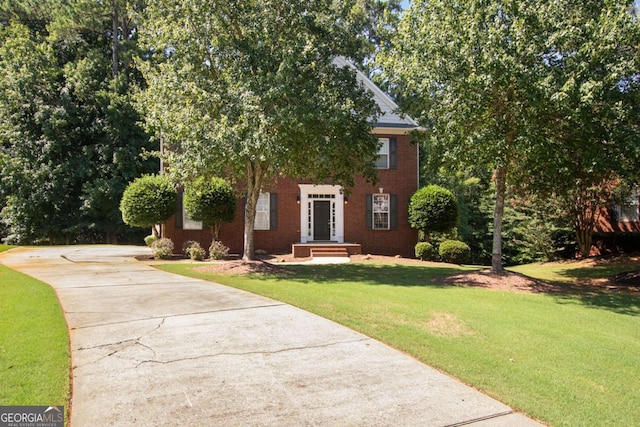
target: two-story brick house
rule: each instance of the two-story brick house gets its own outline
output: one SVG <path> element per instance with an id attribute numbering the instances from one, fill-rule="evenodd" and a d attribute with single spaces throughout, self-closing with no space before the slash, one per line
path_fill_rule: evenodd
<path id="1" fill-rule="evenodd" d="M 381 146 L 377 162 L 379 182 L 374 186 L 368 183 L 361 177 L 356 177 L 355 184 L 347 196 L 339 185 L 315 185 L 311 181 L 283 179 L 271 186 L 263 188 L 257 205 L 254 236 L 255 248 L 276 254 L 293 252 L 294 256 L 303 257 L 311 255 L 312 248 L 333 248 L 339 248 L 350 254 L 361 253 L 413 256 L 418 233 L 409 227 L 407 216 L 407 207 L 411 196 L 418 188 L 418 146 L 411 144 L 409 133 L 419 127 L 410 117 L 397 114 L 397 105 L 379 88 L 364 75 L 356 70 L 360 82 L 371 91 L 383 114 L 372 126 L 372 132 L 379 137 Z M 203 247 L 208 247 L 211 240 L 211 232 L 187 217 L 180 202 L 175 217 L 163 226 L 163 235 L 173 240 L 176 248 L 180 248 L 186 240 L 198 240 Z M 223 224 L 219 238 L 233 253 L 243 253 L 243 200 L 239 198 L 236 218 L 231 224 Z M 347 65 L 346 61 L 336 60 L 339 66 Z"/>

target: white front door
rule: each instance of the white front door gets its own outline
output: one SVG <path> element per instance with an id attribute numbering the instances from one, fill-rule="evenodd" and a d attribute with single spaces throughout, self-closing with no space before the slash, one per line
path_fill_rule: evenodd
<path id="1" fill-rule="evenodd" d="M 340 186 L 326 185 L 321 185 L 299 184 L 300 190 L 300 208 L 301 230 L 300 242 L 305 243 L 316 241 L 328 241 L 340 243 L 344 243 L 344 198 Z"/>

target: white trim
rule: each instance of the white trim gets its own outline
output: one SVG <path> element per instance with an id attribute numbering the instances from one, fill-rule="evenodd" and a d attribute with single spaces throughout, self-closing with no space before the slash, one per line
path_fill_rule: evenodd
<path id="1" fill-rule="evenodd" d="M 308 243 L 313 241 L 313 222 L 312 217 L 313 213 L 312 204 L 314 200 L 329 200 L 333 202 L 332 211 L 331 241 L 339 243 L 344 243 L 344 196 L 342 192 L 342 187 L 334 185 L 323 185 L 299 184 L 300 192 L 300 243 Z M 313 198 L 309 195 L 326 195 L 332 197 L 322 198 Z"/>

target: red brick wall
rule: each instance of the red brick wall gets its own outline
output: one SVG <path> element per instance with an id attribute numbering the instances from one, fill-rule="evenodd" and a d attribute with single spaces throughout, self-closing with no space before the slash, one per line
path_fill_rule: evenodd
<path id="1" fill-rule="evenodd" d="M 379 137 L 397 137 L 397 169 L 382 169 L 378 171 L 379 182 L 375 186 L 368 183 L 361 177 L 356 177 L 356 184 L 348 196 L 348 201 L 344 207 L 344 232 L 345 242 L 361 244 L 363 253 L 414 257 L 414 247 L 417 241 L 417 232 L 409 227 L 407 217 L 407 208 L 411 195 L 417 190 L 418 180 L 417 147 L 410 143 L 410 137 L 402 135 L 379 135 Z M 296 198 L 301 194 L 297 183 L 310 183 L 306 181 L 295 181 L 288 179 L 283 179 L 273 186 L 264 188 L 263 192 L 278 193 L 278 224 L 276 230 L 256 230 L 254 234 L 254 246 L 256 250 L 263 249 L 270 253 L 291 253 L 291 245 L 300 241 L 300 208 Z M 398 228 L 394 230 L 366 230 L 365 221 L 366 211 L 365 207 L 366 195 L 379 192 L 379 188 L 383 188 L 384 193 L 397 195 L 398 207 Z M 239 198 L 236 219 L 232 224 L 223 224 L 219 239 L 230 248 L 231 253 L 241 254 L 243 247 L 243 201 Z M 196 240 L 206 249 L 211 241 L 211 234 L 208 230 L 194 231 L 176 229 L 173 217 L 164 227 L 165 235 L 173 240 L 178 252 L 186 240 Z"/>

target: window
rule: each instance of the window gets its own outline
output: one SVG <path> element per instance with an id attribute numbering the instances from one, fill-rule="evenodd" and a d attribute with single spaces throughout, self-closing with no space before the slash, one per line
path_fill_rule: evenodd
<path id="1" fill-rule="evenodd" d="M 277 193 L 260 193 L 256 206 L 256 212 L 254 220 L 254 230 L 276 230 L 278 225 L 277 204 Z"/>
<path id="2" fill-rule="evenodd" d="M 634 190 L 629 197 L 627 201 L 624 205 L 620 205 L 616 206 L 616 210 L 617 216 L 619 222 L 626 222 L 637 221 L 640 219 L 639 212 L 639 201 L 638 194 L 637 190 Z"/>
<path id="3" fill-rule="evenodd" d="M 378 157 L 375 164 L 376 168 L 381 169 L 389 169 L 389 154 L 390 142 L 389 138 L 380 138 L 379 141 L 381 144 L 378 154 Z"/>
<path id="4" fill-rule="evenodd" d="M 175 215 L 175 225 L 177 229 L 191 230 L 203 230 L 203 226 L 202 222 L 196 221 L 188 217 L 186 210 L 183 205 L 183 201 L 184 193 L 180 192 L 177 199 L 177 203 Z"/>
<path id="5" fill-rule="evenodd" d="M 395 194 L 385 194 L 380 193 L 376 194 L 366 194 L 366 209 L 365 228 L 371 230 L 394 230 L 398 228 L 398 196 Z"/>
<path id="6" fill-rule="evenodd" d="M 254 230 L 270 230 L 270 193 L 261 193 L 258 200 L 256 207 L 256 212 L 254 224 Z"/>
<path id="7" fill-rule="evenodd" d="M 390 205 L 389 194 L 373 194 L 372 202 L 373 204 L 372 209 L 373 217 L 372 224 L 374 229 L 390 229 Z"/>

